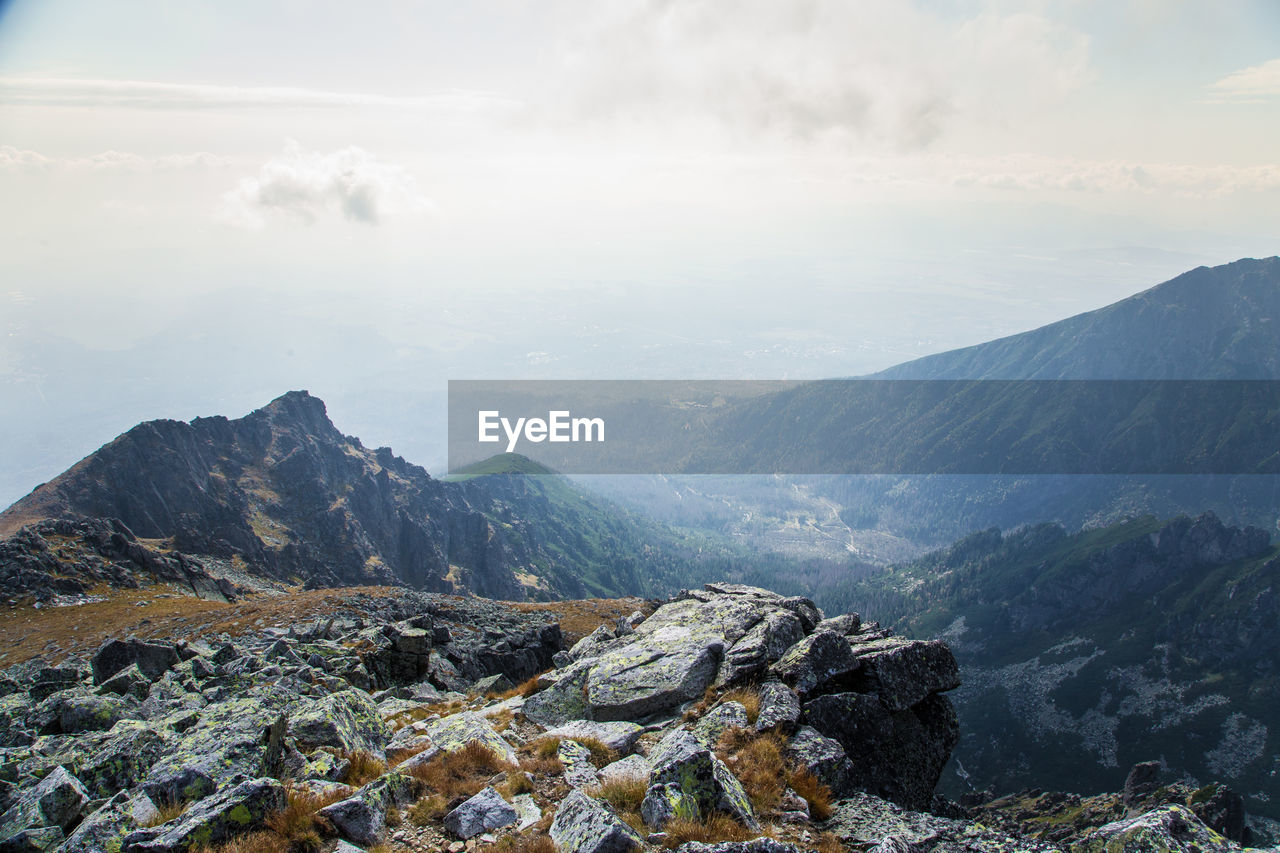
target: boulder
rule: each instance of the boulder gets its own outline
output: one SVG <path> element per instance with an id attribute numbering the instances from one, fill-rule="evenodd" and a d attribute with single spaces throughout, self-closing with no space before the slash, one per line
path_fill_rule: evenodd
<path id="1" fill-rule="evenodd" d="M 128 666 L 103 681 L 98 690 L 99 694 L 111 694 L 121 696 L 132 696 L 140 700 L 145 699 L 150 689 L 151 680 L 144 675 L 136 663 L 130 663 Z"/>
<path id="2" fill-rule="evenodd" d="M 1236 853 L 1239 847 L 1203 824 L 1190 809 L 1179 805 L 1169 805 L 1146 813 L 1107 824 L 1093 831 L 1072 846 L 1072 853 L 1147 853 L 1154 850 L 1163 853 Z"/>
<path id="3" fill-rule="evenodd" d="M 714 844 L 706 844 L 698 842 L 688 842 L 677 848 L 677 853 L 803 853 L 803 848 L 762 835 L 761 837 L 741 842 L 722 842 Z"/>
<path id="4" fill-rule="evenodd" d="M 113 695 L 81 695 L 68 697 L 61 704 L 59 712 L 59 722 L 62 733 L 70 734 L 91 731 L 104 731 L 110 729 L 128 714 L 135 704 Z"/>
<path id="5" fill-rule="evenodd" d="M 520 819 L 517 810 L 510 804 L 492 787 L 487 787 L 462 803 L 446 815 L 443 822 L 446 829 L 452 834 L 464 840 L 484 832 L 514 824 Z"/>
<path id="6" fill-rule="evenodd" d="M 59 846 L 65 838 L 63 830 L 56 826 L 32 828 L 24 830 L 0 841 L 0 853 L 41 853 Z"/>
<path id="7" fill-rule="evenodd" d="M 596 659 L 592 658 L 575 662 L 554 674 L 554 682 L 527 698 L 523 710 L 524 716 L 542 726 L 558 726 L 572 721 L 592 718 L 592 711 L 586 697 L 586 685 Z"/>
<path id="8" fill-rule="evenodd" d="M 170 645 L 145 642 L 137 639 L 123 640 L 114 639 L 108 641 L 96 652 L 91 661 L 93 680 L 97 686 L 134 663 L 143 675 L 153 682 L 179 662 L 180 658 L 176 649 Z"/>
<path id="9" fill-rule="evenodd" d="M 782 681 L 793 688 L 802 698 L 846 685 L 851 674 L 860 667 L 849 642 L 843 635 L 828 631 L 820 631 L 805 637 L 790 648 L 772 668 L 773 674 Z"/>
<path id="10" fill-rule="evenodd" d="M 698 739 L 709 745 L 713 746 L 723 732 L 733 727 L 746 728 L 749 724 L 746 709 L 741 703 L 729 701 L 716 706 L 694 725 L 692 732 Z"/>
<path id="11" fill-rule="evenodd" d="M 125 836 L 122 845 L 122 853 L 184 853 L 194 846 L 216 844 L 261 826 L 268 814 L 285 808 L 287 796 L 282 785 L 274 779 L 259 778 L 242 782 L 192 804 L 179 817 L 158 826 L 135 831 Z"/>
<path id="12" fill-rule="evenodd" d="M 363 664 L 378 686 L 385 687 L 401 684 L 412 684 L 428 677 L 431 668 L 432 632 L 406 623 L 395 623 L 362 632 L 361 638 L 367 645 L 360 655 Z"/>
<path id="13" fill-rule="evenodd" d="M 11 805 L 0 817 L 0 841 L 6 840 L 25 831 L 45 827 L 57 827 L 61 833 L 71 828 L 78 821 L 91 798 L 82 783 L 63 768 L 59 766 L 37 784 L 17 792 Z"/>
<path id="14" fill-rule="evenodd" d="M 642 779 L 647 781 L 651 772 L 651 766 L 647 759 L 639 755 L 631 755 L 611 763 L 600 770 L 600 777 L 603 782 L 621 781 L 627 779 Z"/>
<path id="15" fill-rule="evenodd" d="M 123 721 L 109 732 L 107 740 L 81 763 L 78 776 L 92 795 L 98 797 L 108 797 L 118 791 L 133 788 L 145 777 L 155 763 L 170 750 L 174 737 L 163 728 L 157 728 L 139 721 Z"/>
<path id="16" fill-rule="evenodd" d="M 576 741 L 566 739 L 560 742 L 557 752 L 557 756 L 564 768 L 563 777 L 570 786 L 576 788 L 588 788 L 599 784 L 599 775 L 591 760 L 591 753 L 589 749 Z"/>
<path id="17" fill-rule="evenodd" d="M 568 794 L 558 807 L 549 835 L 561 853 L 627 853 L 644 848 L 644 840 L 605 804 L 575 789 Z"/>
<path id="18" fill-rule="evenodd" d="M 838 797 L 844 796 L 854 790 L 855 771 L 852 762 L 839 742 L 824 736 L 810 726 L 802 726 L 791 736 L 786 749 L 787 756 L 800 766 L 807 768 Z"/>
<path id="19" fill-rule="evenodd" d="M 696 820 L 701 815 L 697 800 L 682 790 L 680 784 L 672 782 L 658 785 L 651 785 L 647 790 L 641 805 L 641 817 L 646 826 L 656 831 L 661 831 L 670 820 L 677 818 Z"/>
<path id="20" fill-rule="evenodd" d="M 483 716 L 474 712 L 462 712 L 427 723 L 422 734 L 429 739 L 431 746 L 406 761 L 402 766 L 406 769 L 428 762 L 441 753 L 452 753 L 471 743 L 479 743 L 489 748 L 502 760 L 514 764 L 519 760 L 514 749 L 501 735 L 497 733 Z"/>
<path id="21" fill-rule="evenodd" d="M 575 720 L 547 730 L 546 736 L 561 738 L 589 738 L 596 739 L 620 755 L 629 753 L 644 730 L 639 724 L 623 721 L 597 722 L 582 720 Z"/>
<path id="22" fill-rule="evenodd" d="M 289 733 L 304 752 L 323 746 L 349 751 L 363 751 L 378 755 L 386 746 L 391 735 L 379 712 L 379 708 L 364 691 L 349 689 L 308 703 L 290 715 L 288 726 Z"/>
<path id="23" fill-rule="evenodd" d="M 859 664 L 854 691 L 877 694 L 889 711 L 899 711 L 916 705 L 928 695 L 954 689 L 960 685 L 958 665 L 948 646 L 940 641 L 925 641 L 909 640 L 899 637 L 890 637 L 852 645 L 852 650 Z"/>
<path id="24" fill-rule="evenodd" d="M 793 690 L 778 682 L 770 681 L 759 686 L 760 707 L 754 729 L 761 732 L 773 729 L 786 733 L 794 731 L 801 717 L 801 707 L 799 698 Z"/>
<path id="25" fill-rule="evenodd" d="M 752 806 L 740 782 L 710 748 L 688 731 L 678 729 L 665 736 L 648 755 L 652 767 L 650 786 L 675 783 L 683 793 L 695 801 L 701 814 L 719 811 L 726 813 L 750 828 L 758 827 Z"/>
<path id="26" fill-rule="evenodd" d="M 318 813 L 329 820 L 342 837 L 356 844 L 367 846 L 377 842 L 386 826 L 386 815 L 389 808 L 404 805 L 412 800 L 414 788 L 413 779 L 405 773 L 397 770 L 386 774 L 371 782 L 346 799 L 322 808 Z"/>

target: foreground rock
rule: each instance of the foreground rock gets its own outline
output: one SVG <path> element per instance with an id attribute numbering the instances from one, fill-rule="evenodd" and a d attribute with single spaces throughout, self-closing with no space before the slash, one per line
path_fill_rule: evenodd
<path id="1" fill-rule="evenodd" d="M 560 804 L 550 830 L 551 838 L 562 853 L 629 853 L 645 846 L 642 838 L 606 805 L 575 789 Z"/>
<path id="2" fill-rule="evenodd" d="M 158 827 L 136 831 L 123 838 L 122 853 L 181 853 L 199 844 L 215 844 L 244 833 L 262 824 L 267 816 L 284 808 L 286 801 L 284 787 L 275 779 L 257 779 L 244 782 L 198 802 L 177 818 Z"/>

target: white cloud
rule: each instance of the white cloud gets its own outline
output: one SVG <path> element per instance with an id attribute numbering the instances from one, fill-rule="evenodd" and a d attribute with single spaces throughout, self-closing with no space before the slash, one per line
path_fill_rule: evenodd
<path id="1" fill-rule="evenodd" d="M 336 213 L 348 221 L 376 225 L 393 216 L 426 213 L 433 206 L 418 193 L 411 175 L 400 166 L 381 161 L 360 148 L 351 147 L 327 153 L 305 151 L 291 139 L 286 144 L 283 154 L 265 163 L 256 176 L 242 179 L 236 188 L 224 195 L 224 218 L 237 224 L 261 228 L 268 216 L 275 215 L 310 224 L 326 214 Z"/>
<path id="2" fill-rule="evenodd" d="M 1210 87 L 1211 99 L 1227 101 L 1259 102 L 1280 95 L 1280 59 L 1274 59 L 1264 63 L 1239 70 L 1215 82 Z"/>
<path id="3" fill-rule="evenodd" d="M 508 111 L 516 107 L 516 101 L 487 92 L 455 91 L 426 96 L 397 96 L 367 93 L 346 93 L 294 87 L 255 86 L 251 87 L 108 79 L 0 76 L 0 101 L 10 105 L 135 108 L 153 110 L 229 109 L 293 109 L 373 108 L 444 113 L 479 113 Z"/>
<path id="4" fill-rule="evenodd" d="M 207 152 L 199 152 L 148 157 L 136 154 L 111 150 L 84 157 L 61 158 L 48 156 L 35 151 L 19 149 L 11 146 L 0 146 L 0 171 L 12 171 L 38 173 L 57 170 L 139 174 L 151 172 L 198 171 L 224 168 L 232 164 L 229 159 Z"/>
<path id="5" fill-rule="evenodd" d="M 1006 122 L 1049 108 L 1089 79 L 1089 40 L 1084 34 L 1038 15 L 981 13 L 966 20 L 949 20 L 898 0 L 810 0 L 791 4 L 768 0 L 632 0 L 628 3 L 596 4 L 597 14 L 568 45 L 565 65 L 571 98 L 581 116 L 619 121 L 679 119 L 714 123 L 738 135 L 774 132 L 793 138 L 837 137 L 909 150 L 930 144 L 956 122 Z"/>

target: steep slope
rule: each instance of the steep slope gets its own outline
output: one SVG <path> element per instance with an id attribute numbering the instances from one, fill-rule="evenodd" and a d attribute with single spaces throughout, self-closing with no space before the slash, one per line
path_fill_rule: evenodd
<path id="1" fill-rule="evenodd" d="M 1280 256 L 1263 259 L 1244 259 L 1214 268 L 1200 267 L 1112 305 L 1027 332 L 969 347 L 920 358 L 882 371 L 876 378 L 909 379 L 961 379 L 992 378 L 1045 379 L 1280 379 Z"/>
<path id="2" fill-rule="evenodd" d="M 152 421 L 133 428 L 0 514 L 0 535 L 11 535 L 24 525 L 41 519 L 66 517 L 119 519 L 133 534 L 184 554 L 209 556 L 283 580 L 304 581 L 310 585 L 401 584 L 432 591 L 463 589 L 501 598 L 550 597 L 645 593 L 664 586 L 679 560 L 677 537 L 600 499 L 589 497 L 558 476 L 533 476 L 520 472 L 443 483 L 384 448 L 371 450 L 339 432 L 328 419 L 323 402 L 305 392 L 290 392 L 242 418 L 208 417 L 189 422 Z M 662 544 L 648 559 L 640 541 Z"/>
<path id="3" fill-rule="evenodd" d="M 1150 516 L 1072 535 L 1055 525 L 1040 525 L 1005 534 L 995 529 L 977 533 L 940 552 L 832 593 L 826 601 L 881 614 L 910 636 L 946 638 L 960 662 L 964 686 L 955 694 L 963 732 L 954 769 L 979 788 L 992 785 L 1002 792 L 1033 786 L 1092 793 L 1119 787 L 1129 766 L 1153 758 L 1194 780 L 1222 779 L 1249 796 L 1250 811 L 1277 816 L 1279 803 L 1270 799 L 1280 765 L 1280 600 L 1276 595 L 1280 561 L 1264 530 L 1228 527 L 1210 515 L 1161 523 Z M 948 780 L 954 794 L 963 789 L 959 775 Z"/>

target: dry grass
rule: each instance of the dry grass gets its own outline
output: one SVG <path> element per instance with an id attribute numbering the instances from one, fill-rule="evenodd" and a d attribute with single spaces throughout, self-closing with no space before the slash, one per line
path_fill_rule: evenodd
<path id="1" fill-rule="evenodd" d="M 518 770 L 508 771 L 506 781 L 498 787 L 499 792 L 509 798 L 527 793 L 531 793 L 535 790 L 535 786 L 524 771 Z"/>
<path id="2" fill-rule="evenodd" d="M 188 804 L 184 802 L 167 804 L 157 804 L 157 811 L 155 815 L 142 825 L 148 828 L 159 826 L 179 817 L 185 812 Z"/>
<path id="3" fill-rule="evenodd" d="M 344 798 L 342 794 L 337 792 L 322 796 L 289 787 L 286 791 L 286 808 L 270 815 L 266 819 L 267 828 L 276 838 L 278 850 L 286 850 L 295 853 L 313 853 L 322 847 L 322 826 L 316 812 L 325 807 Z"/>
<path id="4" fill-rule="evenodd" d="M 495 774 L 516 769 L 488 748 L 477 742 L 473 742 L 454 752 L 441 754 L 427 763 L 414 766 L 410 773 L 423 784 L 428 792 L 439 795 L 444 798 L 449 806 L 455 805 L 479 792 Z"/>
<path id="5" fill-rule="evenodd" d="M 240 836 L 215 846 L 201 845 L 192 848 L 191 853 L 282 853 L 279 838 L 273 833 L 269 831 L 263 831 Z"/>
<path id="6" fill-rule="evenodd" d="M 666 849 L 674 849 L 688 842 L 693 841 L 706 844 L 714 844 L 726 841 L 745 841 L 757 837 L 758 833 L 754 833 L 728 815 L 718 812 L 701 819 L 675 818 L 668 822 L 663 830 L 668 836 L 662 843 Z"/>
<path id="7" fill-rule="evenodd" d="M 515 601 L 514 606 L 524 612 L 545 612 L 559 623 L 568 647 L 604 624 L 614 625 L 619 618 L 626 617 L 638 609 L 647 615 L 654 610 L 642 599 L 634 598 L 616 599 L 593 599 L 535 603 Z"/>
<path id="8" fill-rule="evenodd" d="M 431 794 L 419 800 L 410 807 L 407 812 L 407 817 L 410 823 L 419 827 L 426 826 L 443 818 L 448 812 L 448 802 L 441 794 Z"/>
<path id="9" fill-rule="evenodd" d="M 487 719 L 496 732 L 503 732 L 509 727 L 514 718 L 514 713 L 509 709 L 505 709 L 495 714 L 488 715 Z"/>
<path id="10" fill-rule="evenodd" d="M 557 737 L 551 737 L 543 736 L 538 738 L 526 746 L 523 751 L 529 752 L 534 757 L 540 759 L 556 758 L 557 757 L 561 739 Z"/>
<path id="11" fill-rule="evenodd" d="M 617 760 L 616 752 L 598 739 L 591 737 L 574 737 L 570 739 L 587 748 L 591 752 L 590 762 L 597 768 L 602 768 Z"/>
<path id="12" fill-rule="evenodd" d="M 760 707 L 760 696 L 756 690 L 744 687 L 734 689 L 723 695 L 720 700 L 722 703 L 731 701 L 740 703 L 745 709 L 749 725 L 754 725 L 759 717 Z"/>
<path id="13" fill-rule="evenodd" d="M 781 735 L 772 732 L 759 734 L 751 730 L 734 727 L 724 732 L 717 744 L 716 752 L 743 785 L 756 811 L 766 815 L 776 812 L 785 792 L 787 772 L 787 764 L 784 757 L 785 741 Z"/>
<path id="14" fill-rule="evenodd" d="M 842 841 L 835 834 L 828 832 L 824 832 L 819 834 L 813 846 L 816 853 L 848 853 L 848 849 Z"/>
<path id="15" fill-rule="evenodd" d="M 647 790 L 648 783 L 646 778 L 638 776 L 606 781 L 591 792 L 595 796 L 608 802 L 620 813 L 634 812 L 638 815 Z"/>
<path id="16" fill-rule="evenodd" d="M 831 816 L 833 792 L 806 768 L 796 768 L 789 773 L 788 784 L 798 794 L 808 802 L 811 819 L 817 821 L 824 820 Z"/>
<path id="17" fill-rule="evenodd" d="M 340 753 L 340 758 L 347 760 L 349 764 L 340 781 L 353 787 L 361 787 L 383 775 L 387 770 L 386 762 L 366 751 L 344 752 Z"/>

